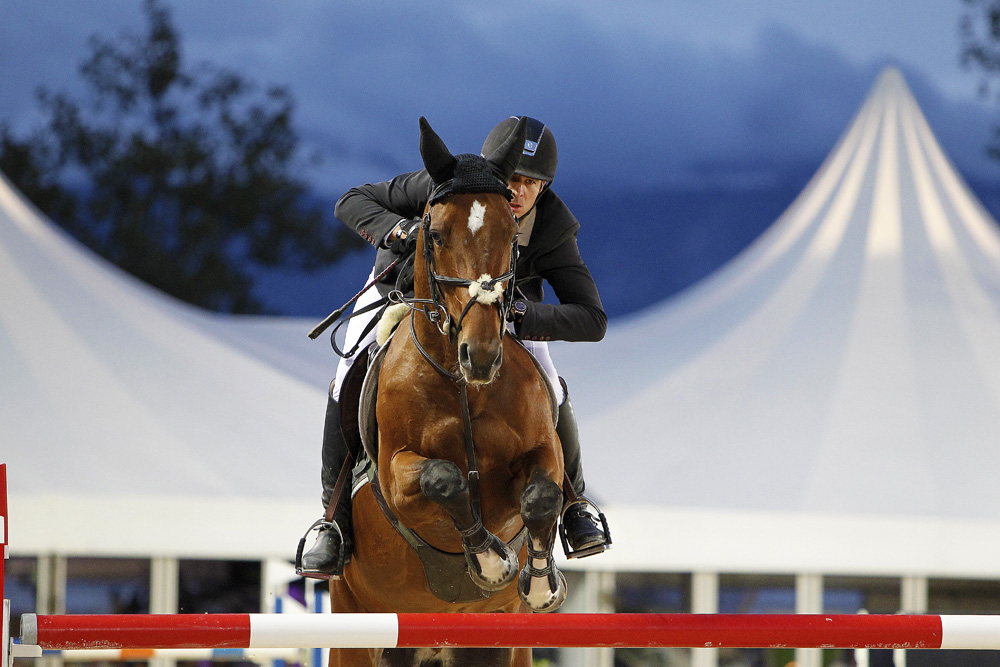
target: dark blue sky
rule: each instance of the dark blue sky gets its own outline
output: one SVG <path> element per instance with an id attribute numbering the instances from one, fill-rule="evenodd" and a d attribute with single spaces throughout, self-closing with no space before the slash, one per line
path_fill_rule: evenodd
<path id="1" fill-rule="evenodd" d="M 842 3 L 760 0 L 752 3 L 716 0 L 635 1 L 541 0 L 486 4 L 460 0 L 388 1 L 173 0 L 169 2 L 189 62 L 213 61 L 261 82 L 288 85 L 298 101 L 297 120 L 306 148 L 322 154 L 322 164 L 303 175 L 325 196 L 335 197 L 353 185 L 418 168 L 417 118 L 424 114 L 454 152 L 476 152 L 491 126 L 509 114 L 530 114 L 551 125 L 560 146 L 560 167 L 555 186 L 596 238 L 584 244 L 611 257 L 627 257 L 629 245 L 654 239 L 691 245 L 675 263 L 697 262 L 701 252 L 709 269 L 781 210 L 828 153 L 886 64 L 900 67 L 946 151 L 971 181 L 995 180 L 999 167 L 983 157 L 993 110 L 976 96 L 976 77 L 958 66 L 960 0 L 915 3 L 901 0 Z M 0 121 L 25 131 L 39 121 L 33 91 L 39 85 L 71 92 L 79 88 L 77 69 L 91 34 L 113 35 L 142 29 L 141 2 L 52 0 L 36 3 L 0 0 Z M 272 291 L 291 313 L 314 314 L 355 286 L 341 284 L 353 268 L 308 279 L 271 280 Z M 603 267 L 600 282 L 615 281 L 614 260 L 588 256 L 588 263 Z M 706 210 L 728 194 L 731 206 Z M 334 281 L 337 285 L 330 297 L 317 295 Z M 607 304 L 614 314 L 635 309 Z"/>

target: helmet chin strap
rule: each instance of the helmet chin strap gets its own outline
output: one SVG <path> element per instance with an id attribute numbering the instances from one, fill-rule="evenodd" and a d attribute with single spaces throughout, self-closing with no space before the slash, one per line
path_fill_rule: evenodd
<path id="1" fill-rule="evenodd" d="M 534 201 L 532 207 L 527 210 L 523 215 L 519 216 L 515 216 L 517 221 L 518 225 L 528 216 L 534 211 L 537 205 L 539 199 L 551 182 L 552 181 L 543 181 L 543 185 L 539 190 L 539 192 Z"/>

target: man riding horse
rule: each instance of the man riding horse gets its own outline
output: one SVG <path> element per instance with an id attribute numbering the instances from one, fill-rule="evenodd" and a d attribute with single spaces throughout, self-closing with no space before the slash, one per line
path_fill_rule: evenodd
<path id="1" fill-rule="evenodd" d="M 556 143 L 549 128 L 535 119 L 525 118 L 528 132 L 515 173 L 509 179 L 510 205 L 519 227 L 515 299 L 510 307 L 510 327 L 538 362 L 553 387 L 559 407 L 557 431 L 562 447 L 566 474 L 569 481 L 562 518 L 565 544 L 569 558 L 601 553 L 611 545 L 603 514 L 597 522 L 583 493 L 585 488 L 576 418 L 564 381 L 559 377 L 548 351 L 548 340 L 599 342 L 605 334 L 607 319 L 593 278 L 579 252 L 576 239 L 580 223 L 551 188 L 557 165 Z M 336 216 L 379 250 L 369 282 L 385 272 L 377 284 L 378 292 L 369 289 L 355 304 L 355 315 L 396 289 L 409 293 L 412 285 L 412 261 L 421 221 L 435 185 L 426 169 L 397 176 L 390 181 L 353 188 L 341 197 L 335 208 Z M 353 355 L 341 359 L 330 390 L 322 448 L 323 507 L 333 498 L 337 504 L 330 523 L 323 523 L 313 547 L 301 557 L 301 575 L 323 578 L 339 578 L 352 550 L 351 499 L 349 490 L 332 496 L 349 451 L 341 427 L 340 411 L 341 387 L 354 359 Z M 377 335 L 370 323 L 374 309 L 348 321 L 345 350 L 365 348 Z M 520 119 L 512 116 L 495 126 L 483 144 L 482 154 L 489 157 L 511 134 Z M 548 282 L 560 303 L 543 303 L 544 282 Z"/>

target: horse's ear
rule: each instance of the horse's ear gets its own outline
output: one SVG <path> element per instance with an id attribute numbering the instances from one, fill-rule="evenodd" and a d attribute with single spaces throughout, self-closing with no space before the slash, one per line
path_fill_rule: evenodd
<path id="1" fill-rule="evenodd" d="M 495 149 L 491 155 L 485 156 L 488 162 L 496 168 L 503 176 L 503 180 L 508 181 L 515 171 L 520 160 L 524 148 L 526 137 L 527 117 L 522 116 L 504 142 Z"/>
<path id="2" fill-rule="evenodd" d="M 420 132 L 420 152 L 426 169 L 435 183 L 439 184 L 453 177 L 455 166 L 457 162 L 444 143 L 422 115 L 419 120 Z"/>

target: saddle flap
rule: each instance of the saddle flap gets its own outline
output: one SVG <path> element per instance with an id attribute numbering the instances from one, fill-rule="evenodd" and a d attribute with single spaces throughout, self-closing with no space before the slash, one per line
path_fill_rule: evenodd
<path id="1" fill-rule="evenodd" d="M 361 445 L 357 418 L 359 397 L 364 376 L 364 369 L 367 365 L 372 346 L 366 346 L 358 351 L 354 362 L 347 372 L 342 383 L 339 402 L 341 431 L 349 452 L 357 461 Z M 331 382 L 331 397 L 334 386 Z"/>
<path id="2" fill-rule="evenodd" d="M 387 351 L 389 346 L 387 341 L 375 354 L 371 359 L 361 387 L 357 415 L 361 444 L 372 461 L 378 461 L 378 428 L 376 414 L 376 404 L 379 374 Z"/>

